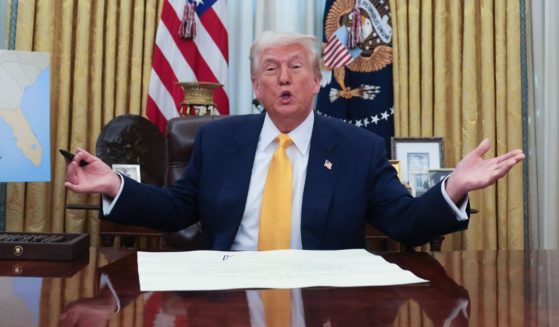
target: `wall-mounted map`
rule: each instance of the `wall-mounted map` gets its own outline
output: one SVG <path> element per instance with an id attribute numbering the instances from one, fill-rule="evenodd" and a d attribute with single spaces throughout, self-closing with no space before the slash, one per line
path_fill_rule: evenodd
<path id="1" fill-rule="evenodd" d="M 50 61 L 48 53 L 0 50 L 0 182 L 45 181 L 50 181 L 51 175 L 50 160 Z"/>

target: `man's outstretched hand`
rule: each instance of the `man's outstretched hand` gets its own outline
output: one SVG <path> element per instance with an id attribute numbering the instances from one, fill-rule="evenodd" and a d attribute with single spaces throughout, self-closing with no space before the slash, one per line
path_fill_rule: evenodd
<path id="1" fill-rule="evenodd" d="M 484 188 L 494 183 L 500 178 L 507 174 L 518 162 L 522 161 L 525 157 L 524 153 L 519 149 L 513 150 L 500 156 L 489 159 L 483 159 L 482 157 L 490 148 L 490 143 L 488 139 L 484 139 L 474 150 L 469 153 L 459 162 L 451 175 L 446 182 L 446 192 L 454 203 L 459 203 L 465 197 L 468 192 Z"/>
<path id="2" fill-rule="evenodd" d="M 120 187 L 121 180 L 119 176 L 106 164 L 98 158 L 94 156 L 82 149 L 78 148 L 74 158 L 68 163 L 65 186 L 72 191 L 78 193 L 102 193 L 112 197 L 116 196 Z M 83 160 L 88 164 L 82 167 L 78 163 Z"/>

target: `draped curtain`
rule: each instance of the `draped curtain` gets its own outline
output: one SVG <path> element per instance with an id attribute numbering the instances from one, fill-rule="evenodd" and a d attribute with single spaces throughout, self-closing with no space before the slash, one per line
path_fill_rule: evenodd
<path id="1" fill-rule="evenodd" d="M 471 0 L 457 1 L 435 0 L 391 0 L 394 37 L 395 134 L 400 137 L 419 137 L 444 136 L 446 167 L 454 167 L 462 157 L 472 150 L 485 138 L 490 138 L 492 147 L 486 156 L 496 156 L 522 146 L 521 79 L 520 50 L 520 17 L 519 0 L 500 1 L 494 0 Z M 523 187 L 522 168 L 520 164 L 494 186 L 470 193 L 470 204 L 480 212 L 472 216 L 468 231 L 448 236 L 443 244 L 443 249 L 524 249 L 523 232 Z"/>
<path id="2" fill-rule="evenodd" d="M 88 231 L 97 236 L 99 225 L 96 211 L 65 210 L 65 204 L 82 203 L 99 204 L 98 195 L 81 195 L 66 191 L 64 184 L 66 165 L 64 159 L 57 154 L 59 148 L 75 150 L 78 146 L 94 152 L 97 137 L 102 127 L 115 116 L 129 113 L 144 115 L 151 62 L 152 49 L 162 1 L 158 0 L 132 1 L 47 0 L 33 1 L 18 1 L 16 50 L 44 51 L 50 53 L 51 63 L 51 149 L 52 181 L 48 183 L 9 183 L 7 191 L 6 230 L 10 231 L 49 232 L 79 232 Z M 91 243 L 97 245 L 97 237 Z"/>

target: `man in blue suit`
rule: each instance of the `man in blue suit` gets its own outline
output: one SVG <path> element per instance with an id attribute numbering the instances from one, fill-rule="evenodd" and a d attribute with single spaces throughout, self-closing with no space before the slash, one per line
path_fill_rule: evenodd
<path id="1" fill-rule="evenodd" d="M 268 168 L 278 145 L 278 134 L 288 135 L 291 145 L 285 150 L 291 166 L 290 232 L 289 244 L 291 248 L 316 249 L 364 248 L 364 224 L 370 223 L 395 239 L 411 245 L 423 244 L 437 236 L 467 228 L 467 192 L 491 185 L 525 157 L 521 150 L 515 150 L 487 161 L 481 157 L 490 147 L 486 139 L 459 163 L 451 175 L 419 198 L 413 198 L 398 180 L 396 173 L 386 158 L 384 141 L 373 133 L 313 113 L 313 100 L 320 87 L 320 56 L 315 47 L 315 37 L 294 34 L 265 32 L 251 47 L 251 73 L 254 92 L 267 111 L 262 114 L 229 117 L 203 127 L 198 134 L 192 159 L 182 178 L 169 188 L 160 188 L 139 183 L 115 173 L 99 159 L 80 149 L 68 168 L 66 185 L 71 191 L 103 193 L 105 198 L 104 211 L 107 219 L 122 223 L 140 225 L 167 231 L 175 231 L 200 221 L 204 232 L 203 243 L 205 248 L 219 250 L 255 250 L 259 248 L 260 217 Z M 89 164 L 81 168 L 78 163 L 83 159 Z"/>

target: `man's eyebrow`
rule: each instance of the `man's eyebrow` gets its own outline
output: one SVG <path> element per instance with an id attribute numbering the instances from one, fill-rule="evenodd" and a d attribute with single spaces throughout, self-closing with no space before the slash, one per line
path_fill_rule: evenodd
<path id="1" fill-rule="evenodd" d="M 261 60 L 262 63 L 276 63 L 280 61 L 278 58 L 272 55 L 266 55 L 268 56 L 263 56 Z M 301 52 L 297 52 L 288 57 L 287 61 L 300 60 L 304 59 L 305 57 L 303 53 Z"/>
<path id="2" fill-rule="evenodd" d="M 262 63 L 274 63 L 278 62 L 278 60 L 272 57 L 263 57 L 262 59 Z"/>
<path id="3" fill-rule="evenodd" d="M 304 55 L 300 52 L 298 52 L 296 53 L 290 57 L 289 56 L 288 61 L 290 61 L 304 59 Z"/>

